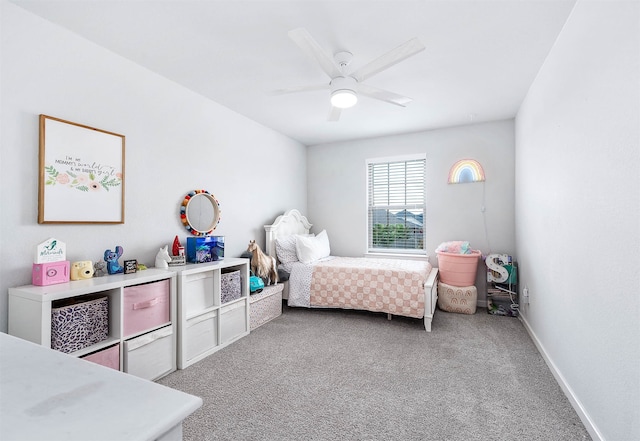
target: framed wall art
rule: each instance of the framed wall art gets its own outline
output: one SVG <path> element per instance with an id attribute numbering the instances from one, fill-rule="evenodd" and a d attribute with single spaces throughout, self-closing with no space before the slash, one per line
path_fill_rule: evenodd
<path id="1" fill-rule="evenodd" d="M 45 115 L 40 115 L 39 174 L 38 223 L 93 223 L 116 224 L 124 223 L 125 149 L 125 136 Z"/>

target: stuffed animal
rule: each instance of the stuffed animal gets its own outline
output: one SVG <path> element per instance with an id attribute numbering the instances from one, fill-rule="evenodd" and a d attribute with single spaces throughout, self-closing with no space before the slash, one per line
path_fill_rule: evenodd
<path id="1" fill-rule="evenodd" d="M 277 284 L 278 280 L 278 276 L 275 258 L 266 255 L 255 241 L 256 240 L 250 240 L 247 251 L 251 253 L 251 272 L 262 279 L 266 285 L 273 284 Z"/>
<path id="2" fill-rule="evenodd" d="M 123 254 L 123 248 L 117 245 L 114 252 L 109 249 L 105 250 L 104 256 L 104 260 L 107 264 L 107 271 L 110 275 L 114 274 L 123 273 L 124 269 L 119 263 L 118 260 Z"/>
<path id="3" fill-rule="evenodd" d="M 106 269 L 106 263 L 103 261 L 96 261 L 94 264 L 94 277 L 101 277 L 106 275 L 107 274 Z"/>

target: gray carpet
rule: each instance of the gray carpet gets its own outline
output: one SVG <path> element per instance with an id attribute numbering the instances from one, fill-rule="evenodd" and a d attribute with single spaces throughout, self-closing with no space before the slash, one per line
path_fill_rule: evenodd
<path id="1" fill-rule="evenodd" d="M 159 383 L 202 397 L 205 405 L 184 422 L 184 440 L 563 440 L 591 440 L 589 436 L 518 319 L 487 315 L 485 308 L 470 316 L 436 311 L 432 333 L 425 333 L 421 320 L 395 317 L 389 322 L 385 315 L 353 311 L 292 309 L 285 306 L 283 315 L 259 328 L 246 337 L 190 367 L 161 379 Z"/>

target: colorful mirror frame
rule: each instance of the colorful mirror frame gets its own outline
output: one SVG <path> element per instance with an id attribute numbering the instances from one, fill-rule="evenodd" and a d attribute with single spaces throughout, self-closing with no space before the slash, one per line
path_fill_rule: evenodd
<path id="1" fill-rule="evenodd" d="M 205 236 L 211 233 L 217 226 L 221 218 L 221 212 L 219 203 L 215 196 L 207 191 L 199 189 L 188 193 L 182 202 L 180 208 L 180 217 L 181 221 L 187 230 L 194 236 Z M 213 213 L 211 221 L 206 221 L 206 227 L 202 228 L 200 225 L 196 226 L 193 225 L 193 221 L 189 216 L 189 212 L 188 208 L 191 202 L 193 202 L 194 198 L 201 199 L 203 198 L 211 203 Z"/>

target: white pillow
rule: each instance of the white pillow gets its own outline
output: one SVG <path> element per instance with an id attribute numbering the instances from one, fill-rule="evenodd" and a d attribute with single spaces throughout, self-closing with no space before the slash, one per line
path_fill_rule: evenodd
<path id="1" fill-rule="evenodd" d="M 278 238 L 277 238 L 275 242 L 276 254 L 279 262 L 284 265 L 289 265 L 287 264 L 298 262 L 298 259 L 296 247 L 296 237 L 301 236 L 308 237 L 312 237 L 315 235 L 312 233 L 308 234 L 294 235 Z"/>
<path id="2" fill-rule="evenodd" d="M 315 237 L 308 237 L 296 236 L 296 249 L 298 260 L 306 264 L 312 263 L 320 259 L 330 256 L 330 246 L 328 236 L 325 230 L 324 230 Z"/>

